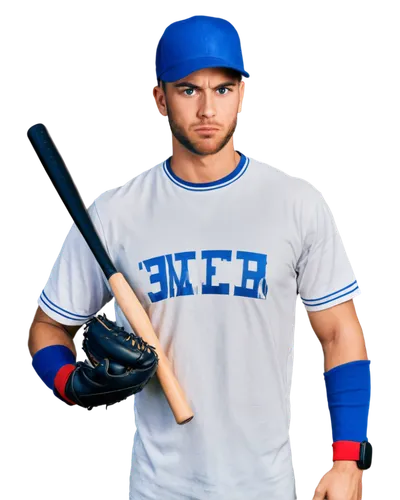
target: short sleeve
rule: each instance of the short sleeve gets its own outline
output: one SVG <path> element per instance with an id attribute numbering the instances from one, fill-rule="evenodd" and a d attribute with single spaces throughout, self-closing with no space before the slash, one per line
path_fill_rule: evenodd
<path id="1" fill-rule="evenodd" d="M 96 314 L 101 308 L 113 298 L 112 292 L 104 273 L 95 259 L 88 245 L 74 222 L 67 235 L 60 252 L 54 264 L 47 282 L 37 302 L 43 311 L 53 319 L 65 325 L 79 325 L 83 324 Z M 95 200 L 88 209 L 88 213 L 103 244 L 107 248 L 104 234 L 97 210 Z"/>
<path id="2" fill-rule="evenodd" d="M 318 311 L 334 306 L 351 299 L 360 293 L 359 287 L 331 212 L 326 202 L 320 192 L 314 188 L 307 205 L 304 216 L 304 238 L 302 251 L 296 267 L 297 289 L 303 303 L 307 311 Z"/>

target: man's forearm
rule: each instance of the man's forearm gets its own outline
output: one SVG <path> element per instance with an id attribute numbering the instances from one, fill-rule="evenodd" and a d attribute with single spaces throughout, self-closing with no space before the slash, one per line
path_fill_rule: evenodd
<path id="1" fill-rule="evenodd" d="M 356 450 L 351 448 L 355 444 L 367 441 L 367 427 L 370 398 L 370 360 L 368 360 L 363 334 L 358 322 L 353 322 L 349 325 L 342 327 L 342 331 L 332 337 L 331 342 L 323 344 L 325 359 L 325 371 L 324 375 L 332 426 L 333 450 L 333 459 L 336 466 L 343 470 L 349 468 L 355 470 L 357 465 L 355 457 L 357 453 L 361 461 L 360 449 Z"/>

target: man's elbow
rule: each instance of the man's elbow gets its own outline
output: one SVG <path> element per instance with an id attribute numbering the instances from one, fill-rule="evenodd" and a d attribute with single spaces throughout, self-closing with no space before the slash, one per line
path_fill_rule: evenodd
<path id="1" fill-rule="evenodd" d="M 353 301 L 350 300 L 322 311 L 313 312 L 309 314 L 311 324 L 317 336 L 320 341 L 325 355 L 328 356 L 333 353 L 336 361 L 343 360 L 343 363 L 354 360 L 363 359 L 368 359 L 363 332 L 354 307 Z"/>

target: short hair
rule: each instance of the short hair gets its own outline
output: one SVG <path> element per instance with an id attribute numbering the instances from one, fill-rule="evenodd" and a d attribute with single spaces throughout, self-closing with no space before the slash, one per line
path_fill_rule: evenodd
<path id="1" fill-rule="evenodd" d="M 242 75 L 239 71 L 229 68 L 227 68 L 227 72 L 229 73 L 230 77 L 236 80 L 238 80 L 239 84 L 242 80 Z M 159 88 L 161 86 L 164 92 L 166 92 L 166 82 L 160 79 L 157 79 Z"/>

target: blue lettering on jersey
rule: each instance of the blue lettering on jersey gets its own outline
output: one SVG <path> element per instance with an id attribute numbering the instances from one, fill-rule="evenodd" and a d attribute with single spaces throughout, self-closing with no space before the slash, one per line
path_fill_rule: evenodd
<path id="1" fill-rule="evenodd" d="M 199 257 L 195 251 L 189 251 L 163 255 L 151 258 L 138 263 L 139 270 L 147 270 L 149 279 L 151 285 L 158 284 L 159 290 L 148 292 L 148 296 L 153 303 L 170 298 L 186 295 L 205 294 L 232 295 L 260 299 L 267 299 L 268 288 L 266 276 L 267 272 L 267 255 L 255 252 L 237 251 L 232 261 L 232 250 L 202 250 Z M 232 268 L 232 277 L 234 270 L 236 275 L 241 274 L 241 283 L 218 282 L 218 266 L 227 261 Z M 191 278 L 199 280 L 204 276 L 206 281 L 196 282 L 191 279 L 189 265 L 191 260 L 198 270 L 201 263 L 206 266 L 202 276 L 194 276 Z M 179 275 L 177 271 L 177 266 L 181 270 Z M 157 268 L 153 273 L 152 268 Z"/>
<path id="2" fill-rule="evenodd" d="M 203 250 L 201 255 L 202 259 L 206 259 L 206 283 L 202 285 L 202 294 L 224 294 L 229 295 L 229 283 L 221 283 L 217 285 L 211 285 L 213 275 L 216 275 L 217 267 L 212 263 L 213 258 L 218 258 L 222 260 L 231 261 L 232 251 L 228 250 Z"/>

